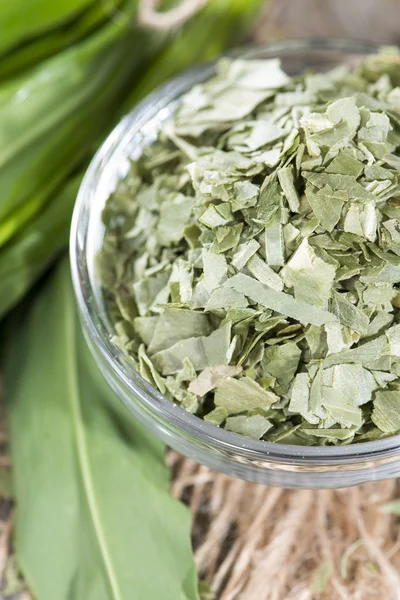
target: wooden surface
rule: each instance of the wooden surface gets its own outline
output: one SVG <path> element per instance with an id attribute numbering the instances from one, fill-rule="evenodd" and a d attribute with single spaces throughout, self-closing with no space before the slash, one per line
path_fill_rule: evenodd
<path id="1" fill-rule="evenodd" d="M 381 43 L 400 44 L 400 0 L 271 0 L 256 31 L 256 39 L 265 42 L 275 38 L 333 37 L 342 37 Z"/>

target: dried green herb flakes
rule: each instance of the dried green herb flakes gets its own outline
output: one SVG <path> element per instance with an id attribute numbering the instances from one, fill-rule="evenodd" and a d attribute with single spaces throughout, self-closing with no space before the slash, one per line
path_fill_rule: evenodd
<path id="1" fill-rule="evenodd" d="M 126 352 L 142 375 L 173 401 L 212 424 L 253 438 L 305 445 L 345 444 L 378 439 L 400 431 L 400 152 L 400 55 L 368 57 L 354 72 L 343 66 L 325 74 L 307 74 L 292 78 L 283 73 L 278 60 L 221 60 L 215 77 L 187 93 L 174 117 L 161 129 L 157 141 L 145 150 L 109 199 L 103 214 L 106 232 L 97 267 L 115 322 L 114 342 Z"/>

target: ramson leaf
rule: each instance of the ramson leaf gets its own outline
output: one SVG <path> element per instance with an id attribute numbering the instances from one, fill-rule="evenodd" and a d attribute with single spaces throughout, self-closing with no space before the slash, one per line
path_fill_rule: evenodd
<path id="1" fill-rule="evenodd" d="M 202 313 L 176 308 L 167 308 L 157 320 L 150 343 L 148 345 L 148 353 L 153 354 L 166 349 L 172 346 L 179 341 L 192 337 L 208 335 L 212 332 L 212 328 L 206 315 Z"/>
<path id="2" fill-rule="evenodd" d="M 259 384 L 249 377 L 244 377 L 240 379 L 227 378 L 217 387 L 215 395 L 215 405 L 226 409 L 229 415 L 235 415 L 249 410 L 261 408 L 261 409 L 268 410 L 272 404 L 279 399 L 275 394 L 262 388 Z"/>
<path id="3" fill-rule="evenodd" d="M 223 381 L 228 378 L 233 377 L 239 373 L 240 369 L 236 366 L 224 365 L 213 367 L 207 367 L 200 373 L 196 379 L 191 382 L 188 388 L 188 391 L 199 396 L 203 396 L 210 391 L 216 388 Z"/>
<path id="4" fill-rule="evenodd" d="M 164 375 L 174 374 L 180 371 L 183 367 L 183 361 L 188 358 L 196 371 L 199 371 L 209 366 L 217 366 L 229 363 L 228 350 L 230 342 L 231 323 L 227 324 L 214 331 L 208 336 L 193 337 L 181 340 L 168 348 L 153 355 L 152 359 L 157 369 Z"/>
<path id="5" fill-rule="evenodd" d="M 44 599 L 104 600 L 132 598 L 132 592 L 143 598 L 198 600 L 196 571 L 191 551 L 189 511 L 169 495 L 170 475 L 165 463 L 165 447 L 132 417 L 105 381 L 85 342 L 75 307 L 68 262 L 64 260 L 61 267 L 34 298 L 22 321 L 16 313 L 7 347 L 5 374 L 7 409 L 12 436 L 11 451 L 13 463 L 14 491 L 19 507 L 15 525 L 14 544 L 19 564 L 35 596 Z"/>
<path id="6" fill-rule="evenodd" d="M 284 282 L 287 287 L 293 287 L 294 291 L 294 295 L 296 299 L 327 309 L 329 299 L 331 295 L 336 270 L 334 266 L 325 262 L 317 256 L 314 250 L 310 245 L 306 237 L 303 241 L 282 270 L 281 274 Z"/>
<path id="7" fill-rule="evenodd" d="M 332 311 L 338 318 L 341 324 L 347 327 L 362 335 L 366 333 L 369 323 L 369 319 L 367 315 L 347 298 L 345 294 L 340 294 L 334 291 L 332 298 Z"/>
<path id="8" fill-rule="evenodd" d="M 250 416 L 238 416 L 228 417 L 226 420 L 226 430 L 255 439 L 260 439 L 267 431 L 273 427 L 273 424 L 269 422 L 266 418 L 261 415 L 254 415 Z"/>
<path id="9" fill-rule="evenodd" d="M 266 285 L 277 291 L 282 291 L 283 287 L 283 283 L 281 278 L 266 262 L 262 260 L 258 254 L 254 254 L 247 263 L 247 267 L 250 272 L 257 280 Z"/>
<path id="10" fill-rule="evenodd" d="M 372 414 L 372 420 L 379 429 L 386 434 L 394 433 L 400 430 L 400 391 L 378 391 L 375 396 L 374 407 Z"/>
<path id="11" fill-rule="evenodd" d="M 250 277 L 242 274 L 239 274 L 227 280 L 224 285 L 232 288 L 244 294 L 253 301 L 282 314 L 295 319 L 303 323 L 308 323 L 316 325 L 322 325 L 336 320 L 335 315 L 323 309 L 308 303 L 295 299 L 290 295 L 284 292 L 278 292 Z"/>
<path id="12" fill-rule="evenodd" d="M 294 178 L 293 171 L 291 167 L 285 167 L 277 171 L 279 181 L 291 211 L 294 212 L 298 212 L 299 207 L 300 203 L 297 191 L 294 184 Z"/>
<path id="13" fill-rule="evenodd" d="M 161 205 L 160 210 L 160 216 L 157 228 L 157 233 L 160 244 L 167 246 L 174 242 L 177 242 L 181 240 L 183 236 L 185 226 L 190 216 L 194 198 L 188 197 L 181 194 L 178 194 L 170 199 L 166 199 Z"/>

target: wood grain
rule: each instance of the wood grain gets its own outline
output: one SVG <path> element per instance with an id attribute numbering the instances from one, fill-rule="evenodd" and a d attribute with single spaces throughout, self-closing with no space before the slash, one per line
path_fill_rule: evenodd
<path id="1" fill-rule="evenodd" d="M 266 42 L 274 39 L 316 37 L 343 37 L 385 44 L 400 44 L 400 0 L 271 0 L 265 11 L 256 29 L 256 39 L 260 42 Z"/>

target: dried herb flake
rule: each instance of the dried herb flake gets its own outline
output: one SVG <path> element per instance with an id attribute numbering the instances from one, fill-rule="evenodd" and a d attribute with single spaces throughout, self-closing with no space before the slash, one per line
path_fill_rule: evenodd
<path id="1" fill-rule="evenodd" d="M 132 165 L 130 172 L 109 198 L 103 216 L 106 228 L 102 252 L 98 258 L 98 271 L 115 323 L 114 342 L 130 356 L 144 377 L 171 399 L 212 424 L 257 439 L 314 445 L 343 444 L 387 436 L 400 431 L 400 207 L 400 109 L 397 87 L 400 77 L 400 62 L 384 54 L 369 58 L 353 71 L 346 67 L 321 74 L 301 74 L 293 78 L 284 73 L 278 60 L 221 60 L 214 77 L 187 92 L 173 117 L 161 127 L 157 140 Z"/>

